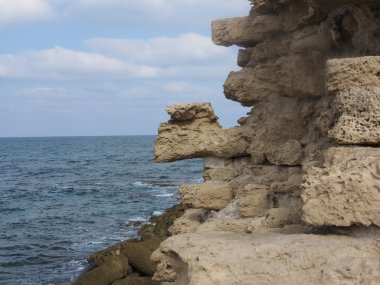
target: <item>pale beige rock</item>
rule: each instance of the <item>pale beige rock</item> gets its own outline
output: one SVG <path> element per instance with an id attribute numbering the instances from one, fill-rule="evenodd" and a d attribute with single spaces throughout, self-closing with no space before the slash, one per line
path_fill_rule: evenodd
<path id="1" fill-rule="evenodd" d="M 336 92 L 345 90 L 352 87 L 379 86 L 380 84 L 380 56 L 368 56 L 366 57 L 350 58 L 338 59 L 334 59 L 327 61 L 327 86 L 329 92 Z"/>
<path id="2" fill-rule="evenodd" d="M 248 165 L 243 167 L 239 173 L 239 176 L 232 180 L 229 184 L 236 192 L 240 188 L 242 188 L 249 184 L 254 184 L 263 185 L 269 187 L 271 193 L 291 193 L 300 191 L 300 186 L 302 182 L 302 171 L 301 167 L 285 167 L 266 165 Z"/>
<path id="3" fill-rule="evenodd" d="M 173 118 L 169 122 L 160 125 L 154 148 L 155 158 L 155 162 L 166 162 L 190 158 L 210 156 L 222 157 L 227 158 L 232 157 L 247 156 L 246 151 L 250 142 L 251 128 L 243 126 L 223 130 L 217 121 L 212 109 L 210 105 L 206 103 L 196 103 L 192 104 L 182 104 L 170 106 L 168 110 Z"/>
<path id="4" fill-rule="evenodd" d="M 380 226 L 380 193 L 379 189 L 380 177 L 380 149 L 375 148 L 355 147 L 340 147 L 329 149 L 325 154 L 325 161 L 322 167 L 314 167 L 307 169 L 306 181 L 303 185 L 304 190 L 302 195 L 303 203 L 303 220 L 310 225 L 321 226 L 327 225 L 336 226 L 350 226 L 355 224 L 359 224 L 367 226 L 374 225 Z"/>
<path id="5" fill-rule="evenodd" d="M 363 284 L 376 284 L 380 278 L 380 245 L 378 240 L 364 238 L 356 239 L 349 237 L 329 235 L 325 236 L 298 234 L 284 234 L 272 232 L 261 232 L 250 235 L 242 234 L 225 234 L 219 232 L 215 233 L 189 234 L 172 237 L 163 242 L 157 251 L 166 256 L 177 273 L 177 285 L 188 285 L 235 284 L 248 285 L 255 284 L 262 285 L 285 284 L 301 285 L 340 284 L 350 285 Z"/>
<path id="6" fill-rule="evenodd" d="M 240 169 L 245 165 L 250 164 L 251 160 L 250 157 L 246 157 L 231 159 L 224 159 L 212 157 L 205 157 L 204 160 L 204 172 L 203 177 L 205 181 L 222 181 L 226 182 L 231 180 L 237 176 Z"/>
<path id="7" fill-rule="evenodd" d="M 338 93 L 336 98 L 335 105 L 339 114 L 339 118 L 333 129 L 329 133 L 330 137 L 334 138 L 340 144 L 380 144 L 380 86 L 366 86 L 364 87 L 352 87 Z"/>
<path id="8" fill-rule="evenodd" d="M 268 102 L 260 102 L 253 108 L 251 117 L 248 120 L 247 125 L 252 126 L 253 132 L 252 143 L 248 150 L 251 155 L 253 162 L 259 164 L 263 164 L 268 161 L 273 164 L 278 165 L 300 165 L 304 156 L 303 149 L 303 145 L 308 143 L 309 138 L 309 134 L 306 122 L 307 117 L 313 113 L 315 102 L 314 100 L 301 100 L 293 98 L 276 97 Z"/>
<path id="9" fill-rule="evenodd" d="M 237 18 L 232 18 L 220 20 L 216 20 L 212 22 L 212 39 L 215 45 L 229 46 L 233 45 L 244 46 L 248 46 L 253 44 L 261 40 L 263 36 L 263 34 L 259 32 L 255 31 L 252 21 L 254 20 L 250 17 L 235 17 Z"/>
<path id="10" fill-rule="evenodd" d="M 285 226 L 286 225 L 299 224 L 301 221 L 301 212 L 299 207 L 298 209 L 298 213 L 294 208 L 288 207 L 281 207 L 279 208 L 273 208 L 269 210 L 264 218 L 261 222 L 259 227 L 260 229 L 265 228 L 280 228 Z"/>
<path id="11" fill-rule="evenodd" d="M 152 253 L 151 258 L 157 265 L 157 269 L 152 279 L 156 281 L 167 282 L 175 282 L 177 278 L 177 275 L 170 262 L 168 257 L 160 251 L 158 250 L 157 250 Z"/>
<path id="12" fill-rule="evenodd" d="M 171 105 L 167 106 L 166 110 L 170 117 L 172 122 L 191 121 L 197 119 L 201 119 L 206 118 L 213 122 L 218 120 L 218 116 L 215 116 L 214 111 L 210 103 L 204 102 L 198 103 L 186 103 Z"/>
<path id="13" fill-rule="evenodd" d="M 279 92 L 277 85 L 277 78 L 275 66 L 272 64 L 260 64 L 253 68 L 244 68 L 240 71 L 230 73 L 224 84 L 224 93 L 227 99 L 240 102 L 244 106 L 253 106 L 257 100 L 266 100 L 270 97 L 274 96 L 278 96 Z"/>
<path id="14" fill-rule="evenodd" d="M 254 229 L 256 220 L 251 218 L 214 218 L 205 222 L 199 226 L 195 232 L 198 233 L 222 232 L 245 233 L 252 233 L 253 229 Z"/>
<path id="15" fill-rule="evenodd" d="M 181 203 L 188 205 L 194 208 L 203 208 L 215 210 L 219 210 L 224 208 L 233 198 L 233 193 L 231 187 L 226 183 L 210 183 L 194 184 L 184 184 L 179 187 L 179 191 L 181 198 Z"/>
<path id="16" fill-rule="evenodd" d="M 244 187 L 238 189 L 235 193 L 235 197 L 237 198 L 238 202 L 240 215 L 243 217 L 249 217 L 264 216 L 271 206 L 270 201 L 270 191 L 268 186 L 257 184 L 249 184 Z"/>
<path id="17" fill-rule="evenodd" d="M 204 182 L 205 181 L 214 181 L 227 182 L 231 180 L 237 176 L 237 172 L 231 169 L 225 168 L 220 168 L 216 169 L 205 169 L 203 175 Z"/>
<path id="18" fill-rule="evenodd" d="M 206 221 L 209 216 L 209 211 L 205 209 L 187 209 L 183 215 L 179 218 L 175 220 L 173 224 L 168 230 L 171 235 L 176 235 L 186 233 L 191 233 L 195 232 L 198 227 L 204 222 Z"/>

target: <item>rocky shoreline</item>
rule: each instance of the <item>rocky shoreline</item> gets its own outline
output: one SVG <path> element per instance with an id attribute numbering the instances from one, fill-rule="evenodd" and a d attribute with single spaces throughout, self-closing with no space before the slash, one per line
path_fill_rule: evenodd
<path id="1" fill-rule="evenodd" d="M 163 240 L 167 238 L 170 234 L 169 230 L 175 220 L 182 216 L 186 208 L 182 205 L 176 205 L 167 209 L 159 216 L 151 216 L 150 223 L 141 226 L 137 233 L 139 237 L 121 242 L 91 255 L 87 259 L 89 265 L 87 267 L 74 282 L 67 284 L 74 285 L 105 284 L 120 285 L 158 285 L 162 283 L 152 280 L 152 278 L 156 271 L 157 267 L 156 263 L 151 260 L 151 255 L 159 246 Z"/>
<path id="2" fill-rule="evenodd" d="M 212 25 L 214 43 L 225 46 L 236 45 L 240 47 L 237 63 L 243 69 L 229 74 L 223 88 L 226 98 L 252 108 L 247 116 L 238 120 L 239 126 L 227 129 L 221 127 L 211 105 L 204 102 L 168 106 L 169 122 L 160 125 L 155 146 L 155 161 L 164 162 L 193 158 L 204 158 L 204 183 L 183 185 L 179 187 L 180 205 L 168 210 L 151 225 L 141 229 L 141 239 L 124 242 L 92 256 L 89 261 L 95 266 L 80 277 L 74 284 L 118 285 L 123 284 L 199 285 L 220 284 L 260 285 L 285 284 L 380 284 L 380 25 L 380 3 L 375 0 L 252 0 L 253 7 L 249 16 L 214 21 Z"/>

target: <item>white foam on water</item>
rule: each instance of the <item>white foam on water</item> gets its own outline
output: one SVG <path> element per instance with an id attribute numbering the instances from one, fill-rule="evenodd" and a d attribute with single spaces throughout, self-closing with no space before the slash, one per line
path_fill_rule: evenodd
<path id="1" fill-rule="evenodd" d="M 153 214 L 154 216 L 158 216 L 162 214 L 164 212 L 160 211 L 154 211 Z"/>
<path id="2" fill-rule="evenodd" d="M 91 241 L 84 244 L 87 245 L 94 245 L 99 244 L 103 244 L 106 242 L 98 241 Z"/>
<path id="3" fill-rule="evenodd" d="M 128 222 L 143 222 L 147 221 L 147 219 L 142 217 L 134 217 L 129 219 L 128 218 Z"/>
<path id="4" fill-rule="evenodd" d="M 137 181 L 131 184 L 138 187 L 151 186 L 149 183 L 147 183 L 141 181 Z"/>

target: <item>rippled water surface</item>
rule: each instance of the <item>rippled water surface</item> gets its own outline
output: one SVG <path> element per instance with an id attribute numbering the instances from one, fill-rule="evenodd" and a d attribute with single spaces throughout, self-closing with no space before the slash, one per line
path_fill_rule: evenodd
<path id="1" fill-rule="evenodd" d="M 184 182 L 200 181 L 203 166 L 201 160 L 184 161 L 167 164 L 154 164 L 153 159 L 154 136 L 127 136 L 125 137 L 78 137 L 56 138 L 4 138 L 0 140 L 0 284 L 14 285 L 55 283 L 62 284 L 75 276 L 86 264 L 85 259 L 90 253 L 135 235 L 137 230 L 129 225 L 129 221 L 145 221 L 151 215 L 159 212 L 176 203 L 177 197 L 177 186 Z"/>

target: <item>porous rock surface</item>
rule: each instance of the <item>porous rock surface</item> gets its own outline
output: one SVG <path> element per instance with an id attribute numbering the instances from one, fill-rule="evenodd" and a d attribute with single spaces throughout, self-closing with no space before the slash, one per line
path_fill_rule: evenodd
<path id="1" fill-rule="evenodd" d="M 183 104 L 168 106 L 167 111 L 171 116 L 170 122 L 159 125 L 159 133 L 155 145 L 155 160 L 158 162 L 165 162 L 195 157 L 213 156 L 226 158 L 246 155 L 250 140 L 250 130 L 245 127 L 236 127 L 224 130 L 222 128 L 218 122 L 210 103 L 195 103 L 191 104 Z"/>
<path id="2" fill-rule="evenodd" d="M 328 134 L 339 143 L 344 144 L 378 144 L 380 140 L 380 57 L 373 56 L 371 57 L 352 58 L 329 60 L 327 66 L 327 85 L 328 89 L 332 94 L 336 94 L 335 106 L 338 119 L 334 127 Z"/>
<path id="3" fill-rule="evenodd" d="M 380 284 L 380 104 L 380 2 L 376 0 L 250 0 L 253 6 L 248 16 L 213 21 L 212 26 L 212 38 L 215 44 L 226 46 L 236 45 L 240 47 L 237 63 L 242 69 L 230 73 L 224 84 L 224 97 L 251 108 L 246 117 L 238 119 L 239 126 L 223 130 L 210 103 L 188 103 L 168 106 L 169 121 L 160 125 L 155 145 L 155 161 L 164 162 L 194 158 L 204 158 L 204 182 L 179 186 L 179 205 L 168 211 L 153 225 L 147 225 L 140 231 L 142 238 L 127 244 L 133 248 L 125 252 L 126 246 L 111 248 L 91 259 L 98 271 L 121 258 L 113 268 L 117 276 L 105 275 L 110 277 L 107 282 L 125 283 L 138 273 L 139 282 L 159 282 L 163 285 L 172 284 L 217 285 L 248 284 L 330 284 L 335 285 L 366 284 L 371 285 Z M 146 240 L 153 237 L 166 239 L 152 255 L 155 265 L 145 256 L 154 250 Z"/>
<path id="4" fill-rule="evenodd" d="M 188 234 L 174 237 L 162 242 L 159 252 L 155 252 L 153 259 L 160 260 L 162 254 L 168 256 L 171 263 L 179 274 L 175 284 L 179 285 L 238 284 L 247 285 L 256 284 L 261 285 L 284 284 L 304 285 L 337 284 L 377 284 L 380 279 L 380 246 L 379 241 L 365 238 L 356 238 L 335 235 L 289 234 L 265 231 L 251 235 L 232 233 L 220 233 Z"/>
<path id="5" fill-rule="evenodd" d="M 355 224 L 360 224 L 368 226 L 373 225 L 380 226 L 380 149 L 376 148 L 362 147 L 338 147 L 329 149 L 325 154 L 325 161 L 322 167 L 313 167 L 307 170 L 306 180 L 303 186 L 305 190 L 302 195 L 303 201 L 303 220 L 309 224 L 323 226 L 349 226 Z"/>
<path id="6" fill-rule="evenodd" d="M 184 185 L 179 188 L 181 204 L 189 207 L 170 229 L 173 236 L 164 241 L 151 257 L 159 264 L 154 280 L 185 284 L 380 284 L 380 179 L 380 128 L 379 104 L 380 88 L 380 2 L 373 0 L 252 0 L 253 7 L 247 17 L 217 20 L 212 23 L 213 42 L 225 46 L 236 45 L 240 47 L 237 63 L 242 69 L 230 73 L 224 84 L 224 93 L 226 98 L 252 108 L 248 115 L 238 120 L 240 126 L 225 130 L 219 125 L 210 105 L 201 103 L 172 106 L 167 110 L 172 119 L 160 126 L 155 149 L 155 159 L 159 162 L 198 157 L 204 157 L 204 183 Z"/>

